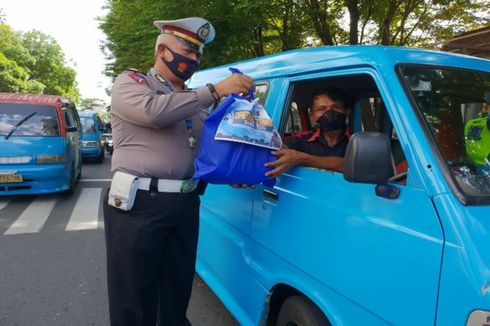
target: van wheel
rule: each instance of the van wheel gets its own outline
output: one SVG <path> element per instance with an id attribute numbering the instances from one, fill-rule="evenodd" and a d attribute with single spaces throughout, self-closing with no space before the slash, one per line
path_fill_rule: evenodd
<path id="1" fill-rule="evenodd" d="M 322 312 L 311 300 L 303 296 L 291 296 L 283 303 L 279 312 L 278 320 L 276 326 L 329 326 L 331 325 Z"/>
<path id="2" fill-rule="evenodd" d="M 105 151 L 103 150 L 102 150 L 98 158 L 97 159 L 97 163 L 103 163 L 105 155 Z"/>
<path id="3" fill-rule="evenodd" d="M 71 195 L 72 195 L 75 193 L 76 181 L 76 172 L 74 167 L 72 167 L 72 169 L 70 179 L 70 185 L 68 189 L 66 190 L 66 194 Z"/>

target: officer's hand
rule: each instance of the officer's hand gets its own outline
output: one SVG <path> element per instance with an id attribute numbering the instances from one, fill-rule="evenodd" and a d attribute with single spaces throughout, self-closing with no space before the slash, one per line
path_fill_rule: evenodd
<path id="1" fill-rule="evenodd" d="M 232 75 L 221 81 L 216 84 L 215 88 L 220 97 L 224 97 L 232 93 L 237 94 L 243 93 L 244 95 L 248 95 L 250 88 L 255 87 L 253 80 L 249 76 L 240 74 L 232 74 Z"/>
<path id="2" fill-rule="evenodd" d="M 273 167 L 274 169 L 270 171 L 266 172 L 266 176 L 272 177 L 276 177 L 278 175 L 282 173 L 289 168 L 294 166 L 301 165 L 303 153 L 292 149 L 285 148 L 281 148 L 280 150 L 270 152 L 277 157 L 276 161 L 265 163 L 265 167 Z"/>

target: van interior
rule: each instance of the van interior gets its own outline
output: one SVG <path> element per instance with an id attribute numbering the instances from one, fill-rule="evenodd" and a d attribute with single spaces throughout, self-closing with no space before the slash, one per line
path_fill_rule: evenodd
<path id="1" fill-rule="evenodd" d="M 284 112 L 280 126 L 279 131 L 283 138 L 291 137 L 298 133 L 306 131 L 313 130 L 315 126 L 312 126 L 309 117 L 309 108 L 311 104 L 312 96 L 315 90 L 327 87 L 336 87 L 346 92 L 351 103 L 351 113 L 349 117 L 349 125 L 346 134 L 351 135 L 357 132 L 380 132 L 385 134 L 390 138 L 392 146 L 393 166 L 393 177 L 389 180 L 403 184 L 406 182 L 408 169 L 407 162 L 393 125 L 384 105 L 383 100 L 372 77 L 367 74 L 360 74 L 338 77 L 306 80 L 295 83 L 292 88 L 286 110 Z"/>

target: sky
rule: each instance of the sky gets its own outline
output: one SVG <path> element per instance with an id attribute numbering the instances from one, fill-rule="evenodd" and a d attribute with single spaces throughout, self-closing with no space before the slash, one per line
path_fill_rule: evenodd
<path id="1" fill-rule="evenodd" d="M 111 87 L 111 79 L 104 76 L 103 72 L 106 62 L 103 54 L 99 48 L 101 43 L 105 38 L 105 34 L 98 28 L 96 17 L 105 15 L 103 8 L 105 0 L 0 0 L 0 6 L 3 10 L 7 24 L 15 31 L 27 32 L 35 29 L 54 38 L 63 50 L 67 65 L 76 70 L 78 86 L 82 98 L 98 98 L 104 100 L 106 104 L 110 104 L 110 99 L 105 92 L 105 88 Z"/>

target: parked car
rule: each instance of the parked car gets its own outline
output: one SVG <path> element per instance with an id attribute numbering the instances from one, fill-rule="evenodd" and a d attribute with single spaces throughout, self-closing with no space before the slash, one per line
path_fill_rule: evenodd
<path id="1" fill-rule="evenodd" d="M 76 184 L 76 179 L 80 179 L 82 170 L 81 157 L 80 141 L 81 124 L 74 104 L 67 99 L 57 96 L 0 93 L 0 195 L 38 194 L 64 191 L 73 192 Z"/>
<path id="2" fill-rule="evenodd" d="M 82 142 L 82 155 L 83 159 L 90 159 L 94 160 L 98 163 L 102 163 L 104 159 L 105 155 L 103 140 L 103 133 L 105 129 L 99 117 L 95 112 L 85 111 L 78 111 L 82 125 L 81 144 Z"/>
<path id="3" fill-rule="evenodd" d="M 275 187 L 258 185 L 254 188 L 238 189 L 224 185 L 209 185 L 202 199 L 197 271 L 242 325 L 485 325 L 490 319 L 490 176 L 468 156 L 468 144 L 480 142 L 483 124 L 465 129 L 465 125 L 479 116 L 490 101 L 490 61 L 466 56 L 415 49 L 375 46 L 329 47 L 296 50 L 235 63 L 197 72 L 190 81 L 189 87 L 198 88 L 216 82 L 229 75 L 228 67 L 235 67 L 253 78 L 256 84 L 255 94 L 263 103 L 283 139 L 311 129 L 308 112 L 313 92 L 319 88 L 336 87 L 348 93 L 352 104 L 346 136 L 353 135 L 348 146 L 343 173 L 304 167 L 291 168 L 278 177 Z M 490 156 L 482 164 L 490 166 Z"/>

